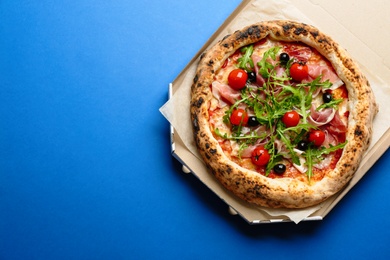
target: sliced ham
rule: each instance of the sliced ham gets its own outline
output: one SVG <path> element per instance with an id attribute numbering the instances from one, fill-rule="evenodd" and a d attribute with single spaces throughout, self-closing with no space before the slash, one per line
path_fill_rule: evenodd
<path id="1" fill-rule="evenodd" d="M 250 158 L 252 156 L 252 152 L 257 148 L 257 145 L 252 145 L 254 146 L 250 146 L 242 150 L 241 155 L 242 158 Z"/>
<path id="2" fill-rule="evenodd" d="M 335 115 L 336 111 L 336 110 L 332 108 L 328 108 L 322 109 L 319 111 L 317 111 L 315 106 L 312 104 L 310 111 L 310 116 L 308 117 L 308 121 L 312 124 L 316 126 L 321 126 L 329 123 L 330 122 L 331 122 Z"/>
<path id="3" fill-rule="evenodd" d="M 332 145 L 333 146 L 337 145 L 338 143 L 337 137 L 336 137 L 333 135 L 327 130 L 323 130 L 323 131 L 325 134 L 325 139 L 322 145 L 327 148 L 328 148 Z"/>
<path id="4" fill-rule="evenodd" d="M 212 92 L 214 97 L 219 100 L 219 107 L 224 107 L 227 105 L 226 101 L 227 101 L 232 104 L 236 103 L 235 102 L 241 98 L 241 92 L 237 90 L 232 89 L 229 85 L 221 83 L 215 80 L 212 84 Z"/>
<path id="5" fill-rule="evenodd" d="M 332 68 L 325 64 L 326 65 L 319 65 L 318 63 L 314 63 L 314 64 L 309 63 L 307 64 L 308 68 L 308 71 L 310 78 L 314 79 L 321 75 L 322 75 L 321 82 L 326 82 L 324 81 L 329 80 L 332 84 L 331 88 L 329 89 L 335 89 L 343 85 L 344 84 L 340 78 L 337 75 Z"/>
<path id="6" fill-rule="evenodd" d="M 338 111 L 337 112 L 329 123 L 330 125 L 328 128 L 330 132 L 338 134 L 343 133 L 344 133 L 347 131 L 347 127 L 345 123 L 342 120 Z"/>
<path id="7" fill-rule="evenodd" d="M 299 45 L 295 43 L 294 44 L 286 43 L 284 46 L 284 52 L 286 52 L 290 57 L 291 58 L 296 58 L 294 59 L 298 62 L 304 62 L 308 61 L 308 60 L 312 54 L 312 50 L 307 46 Z"/>

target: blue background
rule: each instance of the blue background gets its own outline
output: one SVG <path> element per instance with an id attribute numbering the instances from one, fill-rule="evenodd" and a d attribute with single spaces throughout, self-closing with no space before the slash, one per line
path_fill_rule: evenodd
<path id="1" fill-rule="evenodd" d="M 193 176 L 181 173 L 181 166 L 170 154 L 169 125 L 158 110 L 168 99 L 168 86 L 212 34 L 238 5 L 239 0 L 191 1 L 110 1 L 96 0 L 60 1 L 56 0 L 24 1 L 0 0 L 0 259 L 200 259 L 298 258 L 303 259 L 366 259 L 372 257 L 383 259 L 390 256 L 389 242 L 390 228 L 390 179 L 388 175 L 390 152 L 386 152 L 378 162 L 324 220 L 319 222 L 286 223 L 251 226 L 238 216 L 228 215 L 227 206 Z"/>

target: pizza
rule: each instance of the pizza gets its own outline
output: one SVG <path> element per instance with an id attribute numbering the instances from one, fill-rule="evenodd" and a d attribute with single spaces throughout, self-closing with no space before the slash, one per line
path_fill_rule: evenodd
<path id="1" fill-rule="evenodd" d="M 191 89 L 191 99 L 190 110 L 195 143 L 204 162 L 209 170 L 222 185 L 236 196 L 251 204 L 272 208 L 303 208 L 318 204 L 343 189 L 353 176 L 371 140 L 373 119 L 378 110 L 373 93 L 368 81 L 346 51 L 331 38 L 312 26 L 298 22 L 277 20 L 260 22 L 236 31 L 220 40 L 201 55 Z"/>

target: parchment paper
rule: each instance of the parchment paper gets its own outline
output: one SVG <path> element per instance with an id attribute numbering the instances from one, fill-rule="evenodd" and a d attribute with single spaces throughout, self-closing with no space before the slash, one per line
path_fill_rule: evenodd
<path id="1" fill-rule="evenodd" d="M 290 2 L 286 0 L 279 0 L 277 1 L 253 1 L 234 19 L 229 23 L 226 29 L 221 31 L 219 35 L 210 43 L 210 46 L 227 34 L 231 33 L 236 30 L 259 21 L 281 19 L 295 20 L 313 25 L 319 27 Z M 189 110 L 190 110 L 190 89 L 195 73 L 197 65 L 197 61 L 191 64 L 188 68 L 185 76 L 179 87 L 170 100 L 161 107 L 160 111 L 172 125 L 188 150 L 201 160 L 193 139 L 192 129 Z M 363 71 L 370 81 L 380 108 L 380 112 L 378 113 L 374 122 L 374 133 L 371 145 L 375 144 L 390 126 L 390 110 L 386 103 L 390 101 L 390 89 L 389 85 L 358 61 Z M 261 210 L 272 216 L 285 216 L 294 222 L 298 223 L 321 208 L 322 204 L 300 210 L 259 208 Z M 367 46 L 363 52 L 371 53 L 370 49 Z"/>

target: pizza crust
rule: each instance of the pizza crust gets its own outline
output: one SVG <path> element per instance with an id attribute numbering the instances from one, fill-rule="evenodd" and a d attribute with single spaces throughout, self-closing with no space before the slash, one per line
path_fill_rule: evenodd
<path id="1" fill-rule="evenodd" d="M 335 41 L 312 26 L 296 22 L 279 20 L 262 22 L 251 25 L 226 36 L 207 51 L 202 53 L 191 90 L 191 116 L 195 141 L 202 158 L 210 171 L 224 187 L 243 200 L 261 206 L 276 208 L 302 208 L 318 204 L 339 191 L 350 181 L 359 165 L 364 153 L 369 145 L 372 133 L 372 121 L 378 110 L 376 102 L 368 81 L 360 71 L 357 65 L 346 52 Z M 326 174 L 321 181 L 309 184 L 290 178 L 271 179 L 260 174 L 242 167 L 232 161 L 226 156 L 209 128 L 208 116 L 208 108 L 213 97 L 210 87 L 216 72 L 222 65 L 225 60 L 241 47 L 257 42 L 267 36 L 274 40 L 302 42 L 314 48 L 331 62 L 336 72 L 346 85 L 349 96 L 348 104 L 350 112 L 346 137 L 348 141 L 334 170 Z"/>

